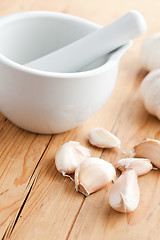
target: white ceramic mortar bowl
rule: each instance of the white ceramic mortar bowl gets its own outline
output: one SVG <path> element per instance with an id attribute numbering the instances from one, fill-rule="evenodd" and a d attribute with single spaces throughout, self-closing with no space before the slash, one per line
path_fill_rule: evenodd
<path id="1" fill-rule="evenodd" d="M 63 132 L 75 127 L 91 116 L 102 107 L 112 92 L 115 85 L 119 61 L 121 57 L 131 44 L 130 42 L 114 52 L 107 62 L 107 57 L 103 57 L 81 72 L 73 73 L 57 73 L 45 72 L 28 68 L 22 65 L 28 62 L 53 51 L 100 28 L 100 26 L 85 20 L 72 16 L 60 13 L 35 11 L 33 12 L 26 12 L 14 14 L 0 19 L 0 110 L 8 119 L 21 128 L 34 132 L 46 134 Z"/>

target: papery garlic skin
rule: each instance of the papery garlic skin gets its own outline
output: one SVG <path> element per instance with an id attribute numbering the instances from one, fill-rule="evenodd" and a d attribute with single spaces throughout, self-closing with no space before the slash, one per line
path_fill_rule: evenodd
<path id="1" fill-rule="evenodd" d="M 155 166 L 159 168 L 160 168 L 160 141 L 153 139 L 146 139 L 144 140 L 143 140 L 135 146 L 134 146 L 133 150 L 135 155 L 135 157 L 147 158 L 150 159 L 151 163 Z"/>
<path id="2" fill-rule="evenodd" d="M 115 147 L 120 148 L 121 143 L 119 139 L 113 134 L 105 129 L 100 127 L 96 127 L 98 128 L 94 128 L 90 131 L 89 136 L 89 141 L 92 145 L 102 148 L 110 148 Z"/>
<path id="3" fill-rule="evenodd" d="M 105 186 L 109 183 L 113 181 L 116 175 L 116 173 L 115 169 L 112 164 L 104 160 L 97 158 L 88 158 L 88 159 L 84 161 L 76 168 L 75 175 L 75 185 L 76 191 L 78 191 L 82 193 L 86 196 L 88 196 L 92 193 L 97 191 Z"/>
<path id="4" fill-rule="evenodd" d="M 76 168 L 79 164 L 81 162 L 86 159 L 86 158 L 91 157 L 90 150 L 80 145 L 78 142 L 71 141 L 62 145 L 58 150 L 55 156 L 55 163 L 57 170 L 63 174 L 64 175 L 74 173 Z"/>
<path id="5" fill-rule="evenodd" d="M 129 170 L 124 171 L 113 185 L 111 188 L 109 195 L 109 203 L 111 207 L 117 211 L 125 213 L 128 213 L 134 211 L 137 207 L 139 203 L 140 195 L 139 187 L 137 179 L 137 176 L 134 170 L 133 169 L 129 169 Z"/>
<path id="6" fill-rule="evenodd" d="M 160 119 L 160 69 L 157 69 L 151 72 L 146 76 L 142 82 L 140 89 L 140 91 L 141 97 L 144 103 L 144 105 L 147 111 L 151 114 L 155 116 L 159 119 Z"/>
<path id="7" fill-rule="evenodd" d="M 117 168 L 123 172 L 124 171 L 128 169 L 132 169 L 136 172 L 137 176 L 139 176 L 143 175 L 147 173 L 153 169 L 153 167 L 150 160 L 149 159 L 141 158 L 123 158 L 125 159 L 121 159 L 117 162 L 116 167 Z"/>
<path id="8" fill-rule="evenodd" d="M 160 68 L 160 33 L 156 33 L 148 37 L 144 42 L 141 49 L 140 60 L 141 58 L 142 65 L 146 70 L 151 71 L 155 69 L 156 69 Z"/>

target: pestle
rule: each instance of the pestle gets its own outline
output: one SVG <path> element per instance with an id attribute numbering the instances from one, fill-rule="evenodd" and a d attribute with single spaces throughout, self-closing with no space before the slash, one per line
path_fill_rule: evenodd
<path id="1" fill-rule="evenodd" d="M 144 33 L 146 29 L 146 25 L 145 21 L 143 17 L 139 12 L 135 11 L 131 11 L 126 14 L 117 20 L 110 24 L 104 27 L 99 30 L 95 31 L 80 39 L 66 46 L 46 55 L 41 57 L 26 64 L 25 66 L 36 69 L 44 71 L 53 72 L 61 72 L 68 73 L 80 71 L 84 67 L 98 58 L 107 54 L 121 46 L 127 42 L 139 36 Z"/>

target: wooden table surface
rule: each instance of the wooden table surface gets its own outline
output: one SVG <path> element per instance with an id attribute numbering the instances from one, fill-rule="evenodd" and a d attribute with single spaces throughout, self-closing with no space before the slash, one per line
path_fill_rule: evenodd
<path id="1" fill-rule="evenodd" d="M 160 122 L 155 118 L 147 113 L 144 108 L 139 95 L 139 86 L 146 73 L 142 68 L 139 59 L 139 54 L 142 42 L 149 35 L 160 30 L 160 0 L 154 0 L 83 0 L 0 0 L 0 17 L 15 12 L 33 10 L 45 10 L 62 12 L 82 17 L 98 24 L 105 25 L 119 17 L 128 11 L 133 9 L 141 12 L 147 21 L 148 29 L 145 35 L 135 40 L 133 45 L 125 55 L 121 62 L 116 87 L 112 95 L 109 100 L 99 112 L 80 126 L 72 130 L 62 134 L 54 135 L 44 135 L 34 134 L 20 129 L 13 124 L 0 113 L 0 239 L 29 240 L 53 239 L 60 240 L 67 239 L 71 240 L 75 239 L 88 240 L 118 240 L 155 240 L 160 239 L 160 188 L 159 171 L 152 171 L 148 174 L 139 178 L 139 182 L 141 194 L 139 207 L 132 213 L 128 214 L 122 214 L 115 211 L 108 206 L 108 189 L 104 188 L 97 192 L 86 198 L 82 194 L 75 192 L 74 183 L 57 172 L 54 162 L 55 154 L 58 148 L 65 142 L 71 140 L 79 141 L 81 144 L 90 148 L 93 156 L 100 157 L 114 164 L 121 157 L 121 153 L 117 151 L 100 149 L 90 146 L 87 140 L 87 135 L 90 129 L 97 126 L 103 127 L 114 133 L 121 139 L 123 148 L 127 151 L 139 140 L 146 137 L 160 139 Z"/>

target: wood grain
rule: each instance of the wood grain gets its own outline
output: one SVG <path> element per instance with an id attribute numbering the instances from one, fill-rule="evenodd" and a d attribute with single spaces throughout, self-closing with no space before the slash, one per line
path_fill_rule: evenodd
<path id="1" fill-rule="evenodd" d="M 123 214 L 115 212 L 108 204 L 108 196 L 109 188 L 105 188 L 97 192 L 86 198 L 81 194 L 76 192 L 72 181 L 67 178 L 62 177 L 55 168 L 54 159 L 57 149 L 65 142 L 72 140 L 78 141 L 83 145 L 90 148 L 93 156 L 102 158 L 114 164 L 123 154 L 117 150 L 103 150 L 90 146 L 87 140 L 87 135 L 90 129 L 97 126 L 102 126 L 116 134 L 122 140 L 122 146 L 127 153 L 133 145 L 140 139 L 146 137 L 160 139 L 160 125 L 158 120 L 146 112 L 141 101 L 139 94 L 139 86 L 142 80 L 147 73 L 142 69 L 139 59 L 139 54 L 141 45 L 146 36 L 158 31 L 160 28 L 159 16 L 160 4 L 159 0 L 128 1 L 124 0 L 119 1 L 113 0 L 56 0 L 52 1 L 48 0 L 30 0 L 26 1 L 22 0 L 0 0 L 0 16 L 20 11 L 37 10 L 46 10 L 63 12 L 79 16 L 102 25 L 105 25 L 132 9 L 140 11 L 146 19 L 148 27 L 147 33 L 140 38 L 135 40 L 133 46 L 126 54 L 121 62 L 116 86 L 112 95 L 109 100 L 99 112 L 80 126 L 72 130 L 62 134 L 56 135 L 40 135 L 27 132 L 15 126 L 0 113 L 0 239 L 7 239 L 25 240 L 32 239 L 37 240 L 46 239 L 69 239 L 116 240 L 114 239 L 128 240 L 158 240 L 160 233 L 159 221 L 160 219 L 160 188 L 159 171 L 153 171 L 146 175 L 139 178 L 139 182 L 141 193 L 140 203 L 136 211 L 130 214 Z"/>

